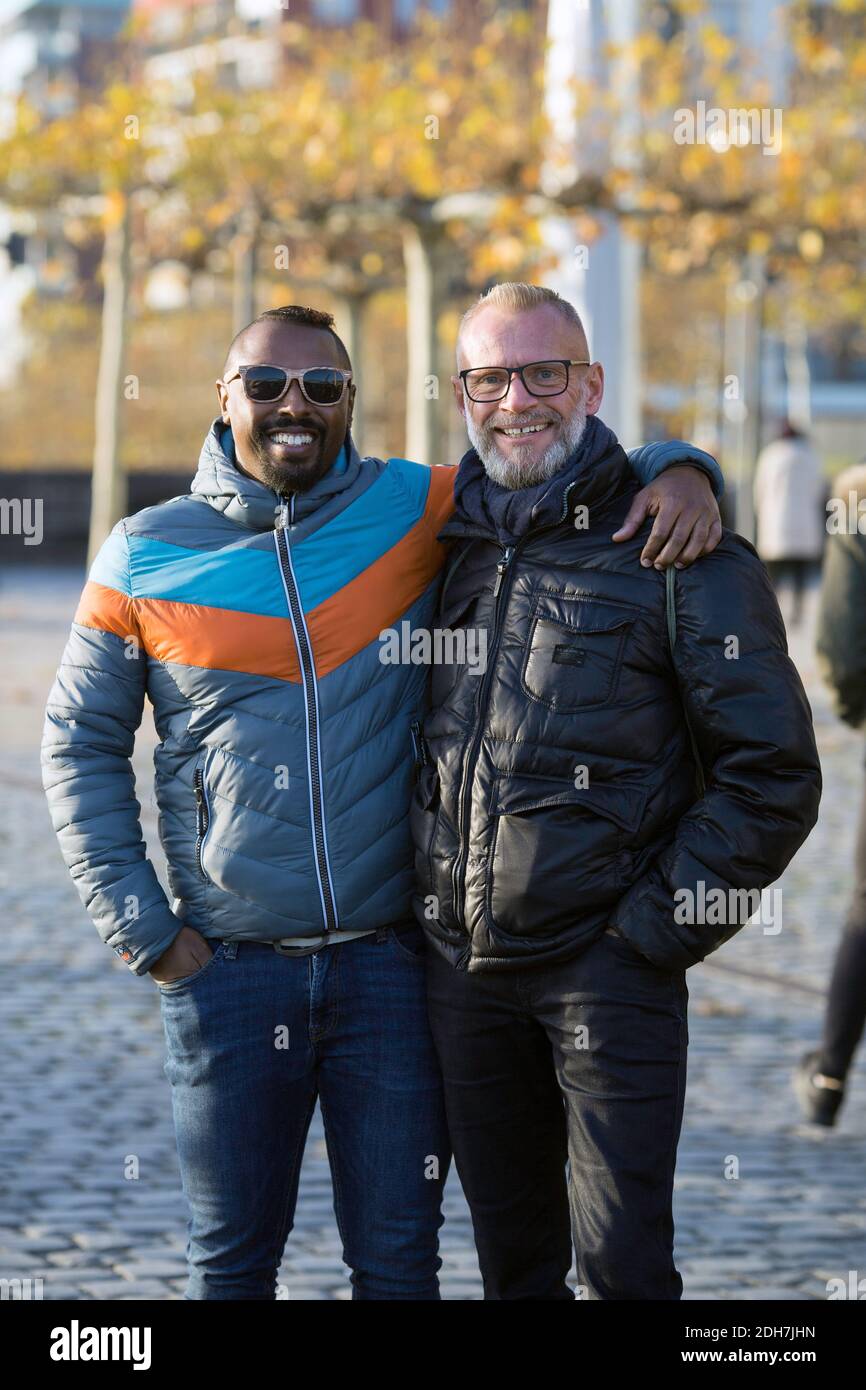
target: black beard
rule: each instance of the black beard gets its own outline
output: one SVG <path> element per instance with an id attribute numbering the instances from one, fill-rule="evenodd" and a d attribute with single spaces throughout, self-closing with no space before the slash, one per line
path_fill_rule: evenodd
<path id="1" fill-rule="evenodd" d="M 324 437 L 318 433 L 318 445 L 312 461 L 301 464 L 287 463 L 279 466 L 273 463 L 267 450 L 266 434 L 251 436 L 250 443 L 256 455 L 261 474 L 261 481 L 279 496 L 289 499 L 293 494 L 307 492 L 331 467 L 323 461 Z"/>

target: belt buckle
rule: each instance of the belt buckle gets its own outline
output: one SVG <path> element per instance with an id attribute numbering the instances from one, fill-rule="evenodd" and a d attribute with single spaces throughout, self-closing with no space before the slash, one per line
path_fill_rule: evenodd
<path id="1" fill-rule="evenodd" d="M 296 957 L 301 958 L 316 953 L 324 948 L 327 944 L 326 940 L 316 946 L 308 947 L 301 949 L 290 945 L 291 938 L 277 939 L 271 943 L 274 950 L 278 953 L 288 957 Z"/>

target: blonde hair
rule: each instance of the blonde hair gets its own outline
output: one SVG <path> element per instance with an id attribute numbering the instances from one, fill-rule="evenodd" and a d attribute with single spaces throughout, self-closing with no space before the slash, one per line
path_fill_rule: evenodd
<path id="1" fill-rule="evenodd" d="M 572 304 L 551 288 L 519 282 L 505 282 L 494 286 L 480 297 L 464 314 L 459 325 L 457 337 L 457 349 L 459 357 L 460 341 L 466 327 L 480 311 L 488 307 L 493 307 L 512 312 L 527 312 L 547 304 L 553 305 L 569 323 L 573 325 L 586 342 L 586 334 L 581 318 Z"/>

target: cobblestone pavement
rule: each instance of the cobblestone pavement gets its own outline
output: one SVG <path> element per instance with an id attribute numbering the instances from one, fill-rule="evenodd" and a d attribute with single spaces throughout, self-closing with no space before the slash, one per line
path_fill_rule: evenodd
<path id="1" fill-rule="evenodd" d="M 42 1279 L 45 1299 L 177 1299 L 184 1288 L 185 1207 L 180 1188 L 157 994 L 150 981 L 136 979 L 99 940 L 62 865 L 41 788 L 38 760 L 43 708 L 83 577 L 76 570 L 8 570 L 0 583 L 0 765 L 5 807 L 0 823 L 0 890 L 2 905 L 0 1024 L 4 1061 L 0 1109 L 3 1167 L 0 1201 L 0 1278 Z M 690 1066 L 675 1193 L 677 1257 L 688 1299 L 823 1299 L 828 1279 L 866 1270 L 864 1057 L 857 1064 L 837 1130 L 816 1130 L 800 1122 L 791 1087 L 791 1065 L 818 1035 L 823 989 L 851 882 L 850 864 L 863 767 L 862 740 L 833 719 L 826 693 L 815 680 L 809 633 L 790 644 L 812 699 L 825 776 L 821 822 L 782 880 L 785 925 L 776 936 L 748 926 L 710 961 L 690 970 Z M 346 1299 L 349 1289 L 334 1220 L 321 1124 L 316 1119 L 305 1155 L 296 1222 L 281 1268 L 281 1285 L 290 1299 Z M 465 1201 L 452 1171 L 442 1234 L 442 1289 L 446 1299 L 480 1299 L 481 1289 Z M 158 849 L 149 782 L 153 732 L 148 705 L 135 759 L 146 837 Z M 140 1179 L 124 1180 L 124 1158 L 139 1157 Z"/>

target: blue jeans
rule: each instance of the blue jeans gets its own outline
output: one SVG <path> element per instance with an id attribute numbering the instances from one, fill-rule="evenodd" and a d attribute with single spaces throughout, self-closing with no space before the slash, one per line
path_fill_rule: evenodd
<path id="1" fill-rule="evenodd" d="M 450 1159 L 440 1073 L 427 1020 L 423 932 L 412 924 L 291 959 L 263 943 L 221 941 L 200 971 L 159 988 L 183 1188 L 190 1207 L 187 1299 L 275 1299 L 277 1271 L 294 1218 L 302 1154 L 316 1099 L 320 1099 L 333 1184 L 335 1213 L 356 1299 L 438 1300 L 438 1230 L 442 1223 L 441 1198 Z"/>

